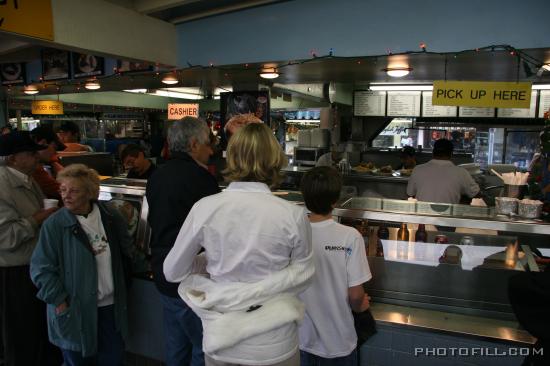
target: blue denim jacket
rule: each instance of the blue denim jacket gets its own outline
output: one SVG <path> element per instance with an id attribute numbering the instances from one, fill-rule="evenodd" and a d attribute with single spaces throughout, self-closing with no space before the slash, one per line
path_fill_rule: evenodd
<path id="1" fill-rule="evenodd" d="M 37 297 L 47 303 L 48 332 L 50 341 L 58 347 L 73 351 L 81 352 L 83 357 L 93 356 L 97 353 L 98 325 L 97 316 L 97 293 L 98 289 L 96 261 L 87 237 L 74 215 L 64 207 L 45 221 L 41 229 L 37 246 L 31 258 L 31 277 L 38 289 Z M 115 291 L 114 296 L 114 307 L 116 327 L 125 339 L 127 335 L 127 291 L 125 282 L 122 256 L 131 256 L 132 244 L 123 218 L 116 212 L 108 210 L 102 203 L 98 203 L 102 221 L 110 247 Z M 65 301 L 69 304 L 69 308 L 58 315 L 54 308 Z"/>

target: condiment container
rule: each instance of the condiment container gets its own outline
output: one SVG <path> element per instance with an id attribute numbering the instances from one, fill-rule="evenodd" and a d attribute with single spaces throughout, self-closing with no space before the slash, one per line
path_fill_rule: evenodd
<path id="1" fill-rule="evenodd" d="M 534 219 L 539 218 L 541 214 L 543 204 L 541 201 L 531 200 L 524 199 L 524 200 L 519 201 L 518 209 L 518 213 L 521 217 L 525 218 Z"/>
<path id="2" fill-rule="evenodd" d="M 495 198 L 496 206 L 496 213 L 499 214 L 508 215 L 512 213 L 517 213 L 518 207 L 518 199 L 514 198 L 506 197 L 497 197 Z"/>

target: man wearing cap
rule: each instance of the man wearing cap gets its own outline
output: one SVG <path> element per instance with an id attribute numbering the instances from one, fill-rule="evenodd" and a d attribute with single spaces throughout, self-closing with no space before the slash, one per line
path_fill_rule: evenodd
<path id="1" fill-rule="evenodd" d="M 59 365 L 61 360 L 59 352 L 49 342 L 47 336 L 45 305 L 36 298 L 36 289 L 31 281 L 29 273 L 29 262 L 38 238 L 39 227 L 57 208 L 42 209 L 44 196 L 32 176 L 38 165 L 38 151 L 45 148 L 32 141 L 28 132 L 15 132 L 0 136 L 0 207 L 0 319 L 4 357 L 4 365 Z"/>
<path id="2" fill-rule="evenodd" d="M 421 201 L 456 204 L 460 202 L 462 196 L 466 196 L 472 198 L 479 194 L 480 190 L 478 185 L 471 176 L 464 168 L 456 166 L 451 160 L 453 152 L 453 146 L 452 142 L 446 139 L 440 139 L 435 142 L 433 150 L 433 159 L 426 163 L 416 166 L 412 172 L 407 188 L 407 194 Z"/>

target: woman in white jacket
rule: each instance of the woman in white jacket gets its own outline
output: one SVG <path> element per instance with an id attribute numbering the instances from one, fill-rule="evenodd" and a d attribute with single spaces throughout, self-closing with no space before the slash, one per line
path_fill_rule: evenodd
<path id="1" fill-rule="evenodd" d="M 227 168 L 223 173 L 230 184 L 224 192 L 201 199 L 193 207 L 181 229 L 174 246 L 164 262 L 164 274 L 169 281 L 180 282 L 179 294 L 202 319 L 204 330 L 203 346 L 207 365 L 299 365 L 297 322 L 302 319 L 304 308 L 295 295 L 306 288 L 314 272 L 311 248 L 311 228 L 304 209 L 273 195 L 269 188 L 280 181 L 280 170 L 286 163 L 286 158 L 270 129 L 265 124 L 249 124 L 238 131 L 230 140 L 227 151 Z M 206 261 L 206 275 L 192 274 L 200 265 Z M 202 246 L 205 252 L 196 257 Z"/>

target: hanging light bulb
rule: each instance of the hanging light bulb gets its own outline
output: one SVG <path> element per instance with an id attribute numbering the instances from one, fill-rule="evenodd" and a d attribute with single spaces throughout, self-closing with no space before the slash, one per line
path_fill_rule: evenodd
<path id="1" fill-rule="evenodd" d="M 386 68 L 382 70 L 386 72 L 388 76 L 393 77 L 403 77 L 409 74 L 412 69 L 413 68 L 407 67 L 389 67 L 391 68 Z"/>
<path id="2" fill-rule="evenodd" d="M 36 86 L 32 85 L 29 85 L 25 87 L 23 91 L 25 94 L 32 95 L 39 93 L 39 91 Z"/>
<path id="3" fill-rule="evenodd" d="M 101 88 L 101 87 L 100 83 L 97 80 L 93 79 L 95 80 L 90 80 L 85 83 L 85 88 L 89 90 L 96 90 Z"/>
<path id="4" fill-rule="evenodd" d="M 172 85 L 176 84 L 179 82 L 177 78 L 173 73 L 169 73 L 164 76 L 161 81 L 165 84 Z"/>
<path id="5" fill-rule="evenodd" d="M 271 68 L 263 68 L 260 73 L 259 76 L 266 79 L 274 79 L 279 77 L 279 73 L 277 69 L 278 68 L 273 67 Z"/>

